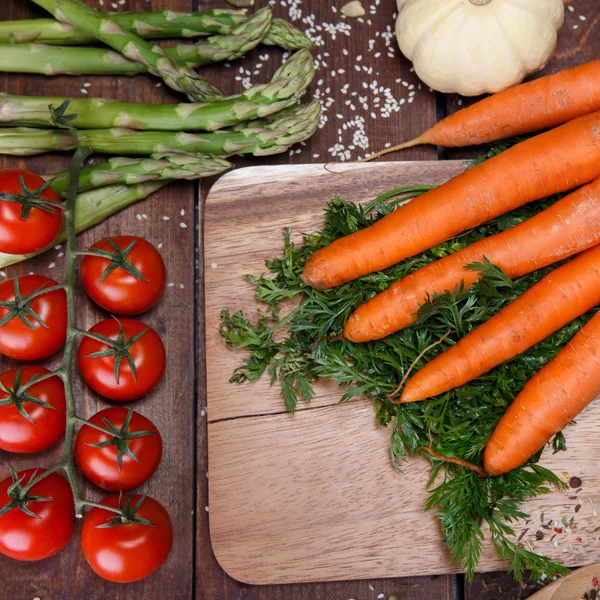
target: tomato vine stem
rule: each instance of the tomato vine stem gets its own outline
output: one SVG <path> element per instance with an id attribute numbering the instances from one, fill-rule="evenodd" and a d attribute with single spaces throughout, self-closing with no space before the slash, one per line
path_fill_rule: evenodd
<path id="1" fill-rule="evenodd" d="M 66 295 L 67 313 L 67 331 L 62 364 L 59 368 L 29 383 L 33 384 L 52 376 L 60 377 L 64 385 L 66 405 L 66 426 L 62 460 L 29 480 L 27 485 L 22 488 L 21 495 L 25 496 L 31 488 L 50 474 L 60 470 L 64 471 L 72 491 L 76 518 L 83 518 L 83 506 L 99 508 L 124 516 L 123 510 L 92 501 L 83 497 L 79 488 L 73 454 L 74 431 L 76 423 L 81 422 L 96 427 L 77 415 L 72 380 L 74 346 L 77 336 L 83 332 L 78 329 L 75 296 L 75 265 L 78 255 L 75 226 L 75 215 L 79 176 L 86 159 L 92 152 L 90 148 L 82 147 L 75 128 L 66 123 L 57 121 L 57 125 L 69 131 L 75 140 L 76 150 L 72 159 L 67 197 L 63 209 L 64 228 L 66 239 L 66 268 L 64 282 L 60 285 L 38 291 L 42 294 L 55 289 L 64 289 Z M 49 107 L 53 116 L 61 112 Z"/>

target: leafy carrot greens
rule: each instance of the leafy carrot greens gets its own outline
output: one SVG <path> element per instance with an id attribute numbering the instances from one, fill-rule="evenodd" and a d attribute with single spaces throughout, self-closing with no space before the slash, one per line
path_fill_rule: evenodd
<path id="1" fill-rule="evenodd" d="M 263 376 L 270 376 L 271 384 L 280 386 L 286 408 L 293 413 L 299 401 L 309 401 L 314 395 L 312 384 L 321 378 L 339 382 L 342 403 L 358 396 L 371 398 L 381 427 L 393 423 L 390 441 L 391 462 L 400 470 L 403 461 L 424 451 L 432 439 L 433 449 L 443 455 L 481 464 L 484 447 L 500 417 L 530 377 L 555 355 L 593 314 L 583 316 L 529 350 L 466 385 L 424 402 L 395 405 L 388 398 L 419 354 L 450 331 L 442 343 L 430 349 L 414 368 L 419 368 L 458 339 L 482 323 L 548 273 L 553 266 L 512 281 L 488 261 L 468 266 L 481 272 L 483 278 L 468 289 L 460 288 L 432 296 L 420 309 L 418 323 L 376 342 L 354 344 L 340 337 L 345 320 L 356 307 L 415 269 L 483 238 L 513 226 L 552 204 L 557 196 L 524 206 L 392 267 L 332 289 L 318 290 L 305 286 L 300 277 L 307 258 L 318 248 L 368 225 L 392 211 L 400 203 L 426 192 L 431 186 L 411 186 L 386 193 L 364 207 L 334 197 L 325 208 L 325 224 L 317 234 L 304 235 L 304 244 L 298 247 L 291 242 L 289 229 L 284 230 L 284 254 L 266 262 L 269 274 L 247 277 L 256 287 L 256 298 L 265 304 L 265 310 L 254 323 L 245 318 L 243 312 L 222 311 L 220 333 L 227 346 L 246 349 L 246 356 L 231 378 L 232 383 L 253 382 Z M 430 494 L 425 510 L 438 509 L 444 540 L 457 564 L 461 564 L 472 578 L 479 561 L 485 529 L 499 556 L 510 561 L 510 570 L 520 582 L 527 569 L 534 577 L 566 573 L 568 569 L 518 545 L 511 524 L 527 516 L 519 507 L 524 500 L 549 492 L 551 486 L 564 487 L 564 483 L 552 472 L 536 464 L 541 452 L 524 466 L 503 476 L 483 479 L 463 467 L 435 459 L 424 452 L 431 460 Z M 560 433 L 554 441 L 554 451 L 565 449 L 564 436 Z M 486 158 L 505 148 L 498 145 L 488 151 Z M 288 310 L 290 298 L 299 303 L 296 309 Z"/>

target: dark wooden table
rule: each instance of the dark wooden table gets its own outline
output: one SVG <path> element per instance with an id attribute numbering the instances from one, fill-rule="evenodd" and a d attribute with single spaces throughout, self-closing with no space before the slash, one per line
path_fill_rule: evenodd
<path id="1" fill-rule="evenodd" d="M 0 599 L 22 600 L 113 599 L 216 600 L 343 600 L 400 599 L 481 600 L 527 598 L 536 588 L 534 583 L 521 589 L 507 574 L 483 574 L 470 585 L 459 575 L 264 587 L 247 586 L 231 579 L 217 564 L 211 549 L 208 528 L 207 495 L 208 486 L 203 343 L 202 247 L 203 203 L 212 182 L 203 181 L 199 190 L 190 184 L 175 184 L 81 237 L 84 244 L 107 234 L 131 231 L 163 242 L 171 284 L 164 301 L 144 318 L 158 329 L 166 341 L 169 360 L 166 379 L 143 405 L 143 412 L 156 421 L 165 437 L 165 458 L 150 485 L 151 494 L 168 506 L 175 526 L 175 545 L 167 563 L 157 573 L 141 582 L 122 587 L 102 581 L 90 570 L 79 552 L 77 534 L 63 553 L 40 563 L 19 563 L 0 556 Z M 363 0 L 369 14 L 361 21 L 342 19 L 339 10 L 346 1 L 289 0 L 274 2 L 276 15 L 291 19 L 321 41 L 315 52 L 319 69 L 311 89 L 325 104 L 327 121 L 314 138 L 294 152 L 259 161 L 279 164 L 351 160 L 389 144 L 414 137 L 447 114 L 464 106 L 465 99 L 433 93 L 419 83 L 406 60 L 400 56 L 392 35 L 395 0 Z M 146 102 L 173 102 L 178 98 L 147 76 L 128 78 L 84 77 L 3 76 L 1 91 L 31 95 L 84 96 L 84 89 L 94 96 Z M 557 52 L 545 73 L 600 57 L 600 7 L 595 0 L 571 0 Z M 280 62 L 281 50 L 261 47 L 229 67 L 206 68 L 206 77 L 228 94 L 240 89 L 246 78 L 253 82 L 266 81 Z M 124 0 L 104 0 L 104 9 L 129 10 L 198 10 L 227 6 L 223 0 Z M 26 159 L 3 158 L 2 166 L 24 166 L 48 174 L 65 168 L 69 162 L 66 156 L 50 155 Z M 416 160 L 473 157 L 473 151 L 447 151 L 425 146 L 388 159 Z M 45 15 L 25 0 L 1 0 L 0 19 L 16 19 Z M 78 402 L 83 413 L 90 414 L 103 404 L 99 398 L 77 383 Z M 49 464 L 59 455 L 60 447 L 32 458 L 9 458 L 18 467 Z M 20 274 L 39 267 L 45 273 L 63 274 L 58 253 L 54 272 L 48 270 L 56 257 L 44 257 L 18 268 Z M 80 296 L 82 319 L 90 325 L 103 316 Z M 0 475 L 6 475 L 9 456 L 0 452 Z M 258 163 L 257 159 L 237 159 L 238 166 Z M 87 492 L 99 498 L 98 492 L 86 487 Z M 97 8 L 101 0 L 89 0 Z M 266 4 L 266 0 L 257 0 L 258 7 Z"/>

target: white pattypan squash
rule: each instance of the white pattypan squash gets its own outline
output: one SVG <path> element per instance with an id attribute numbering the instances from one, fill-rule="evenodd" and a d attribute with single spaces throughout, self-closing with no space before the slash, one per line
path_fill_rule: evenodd
<path id="1" fill-rule="evenodd" d="M 557 33 L 564 21 L 564 0 L 397 0 L 399 14 L 396 25 L 396 33 L 401 51 L 413 62 L 416 73 L 422 81 L 437 91 L 471 96 L 497 92 L 520 82 L 527 75 L 543 68 L 553 53 L 557 43 Z"/>

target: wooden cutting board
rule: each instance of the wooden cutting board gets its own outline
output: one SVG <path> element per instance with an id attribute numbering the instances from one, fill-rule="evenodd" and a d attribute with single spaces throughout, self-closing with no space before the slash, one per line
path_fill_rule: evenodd
<path id="1" fill-rule="evenodd" d="M 244 353 L 227 349 L 218 335 L 220 309 L 243 310 L 250 316 L 257 314 L 252 287 L 242 275 L 264 273 L 264 260 L 280 254 L 283 227 L 291 227 L 294 241 L 300 242 L 302 232 L 314 232 L 322 226 L 324 205 L 335 194 L 349 201 L 367 202 L 384 191 L 403 185 L 441 183 L 465 169 L 462 161 L 434 162 L 312 165 L 244 168 L 225 175 L 213 187 L 206 204 L 204 243 L 207 365 L 210 533 L 214 552 L 222 567 L 234 578 L 251 584 L 266 584 L 452 573 L 457 571 L 443 543 L 435 513 L 423 513 L 428 472 L 424 459 L 412 459 L 400 475 L 389 464 L 389 432 L 376 426 L 373 408 L 366 399 L 339 405 L 340 390 L 330 383 L 317 386 L 317 397 L 309 404 L 300 404 L 294 417 L 286 412 L 276 387 L 270 388 L 267 377 L 252 385 L 231 384 L 228 380 Z M 568 479 L 575 476 L 583 480 L 579 489 L 553 493 L 527 504 L 532 520 L 515 525 L 522 544 L 574 566 L 600 561 L 600 521 L 594 506 L 600 511 L 600 403 L 592 404 L 566 432 L 569 450 L 553 456 L 547 451 L 543 463 Z M 482 571 L 506 568 L 487 545 L 479 565 Z M 570 529 L 561 523 L 574 517 Z"/>

